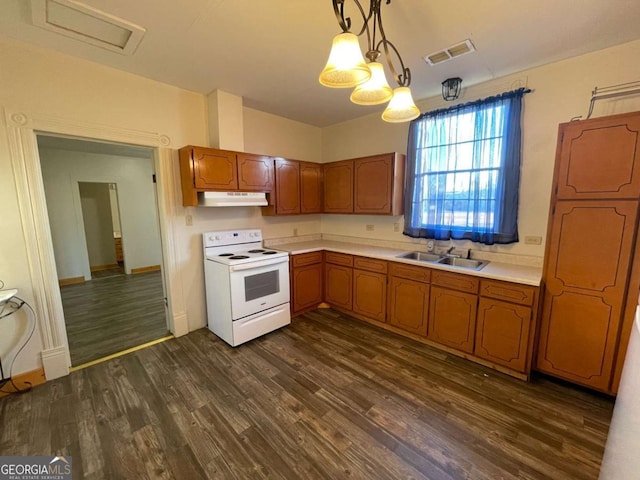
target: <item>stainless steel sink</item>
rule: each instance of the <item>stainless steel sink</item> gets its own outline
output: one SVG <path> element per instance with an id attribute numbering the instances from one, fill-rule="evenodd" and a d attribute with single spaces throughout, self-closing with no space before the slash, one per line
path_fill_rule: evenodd
<path id="1" fill-rule="evenodd" d="M 478 270 L 482 269 L 489 262 L 469 259 L 465 259 L 456 257 L 443 257 L 436 263 L 469 269 Z"/>
<path id="2" fill-rule="evenodd" d="M 403 254 L 397 255 L 396 258 L 402 258 L 421 261 L 428 262 L 437 262 L 444 257 L 440 255 L 423 252 L 419 252 L 413 251 L 415 252 L 410 252 Z"/>

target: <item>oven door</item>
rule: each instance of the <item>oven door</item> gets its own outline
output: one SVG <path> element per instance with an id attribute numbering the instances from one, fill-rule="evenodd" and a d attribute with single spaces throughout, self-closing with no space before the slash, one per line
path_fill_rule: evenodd
<path id="1" fill-rule="evenodd" d="M 289 257 L 277 258 L 246 263 L 230 267 L 231 301 L 232 319 L 236 320 L 289 302 L 290 297 L 289 288 Z"/>

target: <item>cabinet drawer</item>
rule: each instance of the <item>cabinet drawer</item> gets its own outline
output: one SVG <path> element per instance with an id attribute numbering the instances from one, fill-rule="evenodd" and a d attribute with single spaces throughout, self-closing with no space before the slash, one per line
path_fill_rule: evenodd
<path id="1" fill-rule="evenodd" d="M 477 278 L 465 275 L 445 272 L 437 271 L 433 271 L 432 276 L 432 284 L 441 286 L 465 292 L 478 294 L 479 286 L 479 279 Z"/>
<path id="2" fill-rule="evenodd" d="M 389 267 L 389 271 L 392 276 L 404 278 L 421 282 L 425 283 L 429 283 L 431 276 L 431 270 L 427 268 L 396 263 L 391 263 Z"/>
<path id="3" fill-rule="evenodd" d="M 303 254 L 293 255 L 292 258 L 292 263 L 293 267 L 300 267 L 313 264 L 322 263 L 322 251 L 318 251 L 316 252 L 312 252 Z"/>
<path id="4" fill-rule="evenodd" d="M 525 305 L 532 305 L 534 300 L 536 289 L 533 287 L 505 282 L 489 280 L 482 280 L 480 284 L 480 295 L 483 296 Z"/>
<path id="5" fill-rule="evenodd" d="M 325 261 L 328 263 L 347 266 L 353 266 L 353 258 L 351 255 L 332 252 L 325 252 Z"/>
<path id="6" fill-rule="evenodd" d="M 383 260 L 374 259 L 363 257 L 354 257 L 353 262 L 354 268 L 380 273 L 387 273 L 387 262 Z"/>

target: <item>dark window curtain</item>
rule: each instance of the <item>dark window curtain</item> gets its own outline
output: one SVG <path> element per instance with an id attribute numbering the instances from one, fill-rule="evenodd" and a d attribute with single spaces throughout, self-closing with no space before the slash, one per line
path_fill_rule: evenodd
<path id="1" fill-rule="evenodd" d="M 520 89 L 489 98 L 423 114 L 410 124 L 407 157 L 407 182 L 405 196 L 405 223 L 403 233 L 414 238 L 449 239 L 465 239 L 489 245 L 513 243 L 518 241 L 517 219 L 521 160 L 521 116 L 523 95 L 531 90 Z"/>

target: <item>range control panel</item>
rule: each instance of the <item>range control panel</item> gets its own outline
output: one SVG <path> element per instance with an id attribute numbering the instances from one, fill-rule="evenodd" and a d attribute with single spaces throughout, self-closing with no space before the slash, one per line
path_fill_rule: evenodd
<path id="1" fill-rule="evenodd" d="M 239 230 L 217 231 L 203 233 L 204 247 L 213 247 L 234 245 L 238 245 L 246 243 L 251 243 L 262 242 L 262 233 L 260 229 L 243 229 Z"/>

